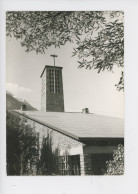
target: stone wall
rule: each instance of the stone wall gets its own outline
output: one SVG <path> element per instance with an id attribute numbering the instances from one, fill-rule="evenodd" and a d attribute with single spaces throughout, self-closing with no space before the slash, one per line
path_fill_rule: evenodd
<path id="1" fill-rule="evenodd" d="M 53 66 L 46 66 L 44 70 L 42 75 L 41 76 L 41 110 L 45 111 L 54 112 L 64 112 L 64 98 L 63 89 L 62 72 L 62 67 L 56 67 L 55 65 L 55 70 Z M 58 74 L 55 73 L 58 72 Z"/>
<path id="2" fill-rule="evenodd" d="M 52 66 L 48 67 L 47 65 L 46 72 L 46 111 L 55 112 L 64 112 L 64 100 L 63 87 L 62 72 L 62 68 L 60 67 L 55 67 L 55 71 L 59 70 L 58 71 L 59 73 L 58 75 L 58 79 L 56 76 L 55 78 L 55 88 L 58 84 L 59 87 L 59 91 L 58 92 L 56 87 L 55 94 L 52 90 L 52 93 L 50 88 L 51 82 L 51 80 L 53 81 L 54 78 L 49 75 L 49 71 L 52 70 L 52 71 L 54 70 Z M 53 78 L 52 80 L 51 78 L 52 78 Z M 53 82 L 52 83 L 54 84 Z"/>
<path id="3" fill-rule="evenodd" d="M 41 78 L 41 109 L 42 111 L 46 111 L 46 72 L 44 72 Z"/>
<path id="4" fill-rule="evenodd" d="M 43 138 L 44 136 L 44 138 L 48 137 L 48 135 L 51 137 L 52 141 L 52 147 L 53 151 L 57 149 L 58 147 L 58 149 L 63 156 L 63 154 L 67 155 L 68 154 L 70 149 L 80 146 L 83 146 L 83 144 L 74 139 L 67 136 L 58 132 L 47 127 L 36 122 L 29 119 L 27 119 L 27 123 L 31 125 L 34 129 L 35 127 L 35 131 L 39 133 L 39 138 L 40 146 L 41 146 Z"/>
<path id="5" fill-rule="evenodd" d="M 83 154 L 81 155 L 80 156 L 80 167 L 81 175 L 92 175 L 92 171 L 91 160 L 91 155 L 89 154 Z"/>
<path id="6" fill-rule="evenodd" d="M 41 149 L 43 137 L 44 138 L 50 137 L 52 140 L 52 149 L 54 152 L 57 148 L 58 149 L 60 156 L 71 155 L 80 155 L 80 169 L 81 175 L 91 175 L 93 174 L 92 160 L 92 154 L 108 154 L 112 153 L 116 146 L 87 146 L 80 142 L 72 138 L 60 133 L 45 126 L 29 119 L 26 119 L 25 117 L 21 117 L 25 119 L 27 123 L 31 125 L 35 130 L 35 131 L 39 133 L 39 144 Z"/>

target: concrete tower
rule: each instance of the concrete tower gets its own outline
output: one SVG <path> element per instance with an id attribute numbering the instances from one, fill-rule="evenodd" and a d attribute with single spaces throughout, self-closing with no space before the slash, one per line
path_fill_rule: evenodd
<path id="1" fill-rule="evenodd" d="M 62 73 L 62 67 L 54 66 L 48 66 L 46 65 L 40 77 L 41 79 L 41 109 L 42 111 L 53 112 L 64 112 L 64 101 L 63 90 Z"/>

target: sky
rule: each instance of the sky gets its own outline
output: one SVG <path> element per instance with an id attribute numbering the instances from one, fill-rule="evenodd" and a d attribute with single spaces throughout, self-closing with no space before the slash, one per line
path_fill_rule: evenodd
<path id="1" fill-rule="evenodd" d="M 6 49 L 6 86 L 7 90 L 13 94 L 18 98 L 25 99 L 33 106 L 39 110 L 41 109 L 41 80 L 40 76 L 42 72 L 45 65 L 53 65 L 53 58 L 49 55 L 54 54 L 59 55 L 56 59 L 56 66 L 63 66 L 62 74 L 63 78 L 64 98 L 65 112 L 81 112 L 83 108 L 87 107 L 91 113 L 106 115 L 124 118 L 124 95 L 122 91 L 120 92 L 117 91 L 115 86 L 118 82 L 121 74 L 122 69 L 118 68 L 115 69 L 111 72 L 104 71 L 98 74 L 94 69 L 90 70 L 83 68 L 78 68 L 78 57 L 72 57 L 73 45 L 71 44 L 67 44 L 59 48 L 49 47 L 51 48 L 47 49 L 45 54 L 37 54 L 33 52 L 26 53 L 24 47 L 21 47 L 20 42 L 13 38 L 7 38 Z"/>

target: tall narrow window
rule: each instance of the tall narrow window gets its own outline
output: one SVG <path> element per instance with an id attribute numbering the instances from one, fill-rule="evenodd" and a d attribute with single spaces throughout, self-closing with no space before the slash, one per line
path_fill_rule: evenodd
<path id="1" fill-rule="evenodd" d="M 50 93 L 54 93 L 54 87 L 55 89 L 55 93 L 60 93 L 60 71 L 55 69 L 55 73 L 53 69 L 49 69 L 49 89 Z M 54 72 L 55 74 L 55 87 L 54 84 Z"/>

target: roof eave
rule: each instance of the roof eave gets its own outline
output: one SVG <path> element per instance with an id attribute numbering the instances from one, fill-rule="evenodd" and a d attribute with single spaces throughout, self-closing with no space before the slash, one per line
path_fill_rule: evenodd
<path id="1" fill-rule="evenodd" d="M 124 140 L 124 137 L 81 137 L 80 136 L 79 141 L 83 141 L 94 140 L 106 140 L 113 139 L 111 140 L 115 139 L 113 140 L 119 139 L 117 140 L 121 139 L 119 140 Z"/>
<path id="2" fill-rule="evenodd" d="M 43 125 L 47 127 L 60 133 L 65 135 L 78 141 L 79 141 L 79 137 L 71 133 L 67 132 L 64 131 L 58 128 L 44 122 L 42 122 L 37 119 L 35 119 L 29 116 L 24 113 L 21 113 L 17 111 L 14 112 L 16 112 L 20 115 L 25 117 L 33 121 L 38 123 L 39 124 Z"/>

